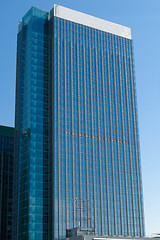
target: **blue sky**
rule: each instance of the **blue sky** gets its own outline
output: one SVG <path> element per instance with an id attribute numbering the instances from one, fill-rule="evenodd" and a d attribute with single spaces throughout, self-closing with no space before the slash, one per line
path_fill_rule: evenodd
<path id="1" fill-rule="evenodd" d="M 160 0 L 136 0 L 132 1 L 124 0 L 71 0 L 59 0 L 55 1 L 47 0 L 2 0 L 0 3 L 0 27 L 1 31 L 0 38 L 0 125 L 14 126 L 14 118 L 16 67 L 16 36 L 18 23 L 31 6 L 35 6 L 47 10 L 52 8 L 54 3 L 105 19 L 126 26 L 131 27 L 134 45 L 136 78 L 139 122 L 140 138 L 142 166 L 143 179 L 144 201 L 145 212 L 146 232 L 147 235 L 154 233 L 160 232 Z"/>

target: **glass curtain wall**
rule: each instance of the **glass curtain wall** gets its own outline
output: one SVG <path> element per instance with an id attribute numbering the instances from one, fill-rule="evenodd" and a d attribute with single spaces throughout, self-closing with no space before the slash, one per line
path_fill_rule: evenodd
<path id="1" fill-rule="evenodd" d="M 75 227 L 95 228 L 96 235 L 144 236 L 143 215 L 143 201 L 141 181 L 141 171 L 139 151 L 139 141 L 134 70 L 132 40 L 108 33 L 56 17 L 53 17 L 53 32 L 54 36 L 53 45 L 53 59 L 54 63 L 52 84 L 53 92 L 53 175 L 54 177 L 53 182 L 54 238 L 60 238 L 65 237 L 66 230 Z"/>
<path id="2" fill-rule="evenodd" d="M 24 16 L 18 33 L 17 50 L 16 116 L 15 121 L 15 160 L 14 169 L 15 173 L 14 190 L 15 221 L 14 240 L 31 239 L 60 239 L 66 237 L 66 229 L 70 229 L 75 227 L 95 229 L 95 234 L 100 235 L 144 236 L 143 202 L 139 140 L 134 66 L 132 40 L 60 18 L 54 16 L 54 9 L 49 13 L 36 8 L 31 8 L 29 12 Z"/>
<path id="3" fill-rule="evenodd" d="M 16 97 L 16 117 L 15 121 L 16 141 L 15 162 L 15 183 L 14 187 L 15 193 L 15 222 L 14 239 L 27 239 L 32 240 L 37 239 L 41 240 L 48 239 L 48 13 L 42 10 L 32 7 L 26 15 L 24 16 L 20 25 L 21 28 L 18 34 L 17 57 L 17 74 Z"/>

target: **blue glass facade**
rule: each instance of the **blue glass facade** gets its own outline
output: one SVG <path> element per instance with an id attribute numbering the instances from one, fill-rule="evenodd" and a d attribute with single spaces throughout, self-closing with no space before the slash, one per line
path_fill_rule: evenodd
<path id="1" fill-rule="evenodd" d="M 17 73 L 16 96 L 16 102 L 15 137 L 16 141 L 15 162 L 15 183 L 14 187 L 15 193 L 15 214 L 14 239 L 40 239 L 38 240 L 48 239 L 48 13 L 32 7 L 29 12 L 23 17 L 21 30 L 18 34 L 17 55 Z"/>
<path id="2" fill-rule="evenodd" d="M 15 214 L 16 224 L 15 239 L 60 239 L 66 237 L 66 230 L 74 227 L 95 228 L 96 235 L 144 236 L 144 224 L 143 201 L 137 111 L 133 53 L 132 40 L 121 36 L 116 35 L 54 16 L 53 9 L 50 14 L 33 7 L 23 18 L 22 27 L 18 35 L 17 60 L 16 133 L 17 148 L 15 166 L 16 170 L 15 191 L 17 197 L 15 204 L 17 210 Z"/>
<path id="3" fill-rule="evenodd" d="M 0 239 L 5 240 L 12 240 L 13 224 L 13 177 L 14 147 L 14 128 L 2 126 L 0 126 Z"/>
<path id="4" fill-rule="evenodd" d="M 55 237 L 61 237 L 65 235 L 66 228 L 72 228 L 81 225 L 81 227 L 95 227 L 96 234 L 105 235 L 143 236 L 144 232 L 143 221 L 143 202 L 141 182 L 141 171 L 139 155 L 139 140 L 137 124 L 137 115 L 132 40 L 121 37 L 82 25 L 62 19 L 54 17 L 53 31 L 54 37 L 53 57 L 54 61 L 53 76 L 53 120 L 54 125 L 53 134 L 53 149 L 54 183 L 53 187 L 54 193 L 54 209 Z"/>

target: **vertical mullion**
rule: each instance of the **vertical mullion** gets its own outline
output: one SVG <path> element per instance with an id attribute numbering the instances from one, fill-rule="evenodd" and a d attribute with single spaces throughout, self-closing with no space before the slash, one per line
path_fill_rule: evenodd
<path id="1" fill-rule="evenodd" d="M 104 176 L 104 181 L 106 185 L 106 191 L 107 189 L 107 165 L 106 160 L 107 162 L 106 144 L 106 132 L 105 115 L 105 111 L 106 107 L 105 104 L 104 89 L 104 85 L 105 77 L 104 79 L 105 74 L 104 65 L 104 38 L 105 34 L 103 33 L 101 33 L 101 63 L 102 79 L 102 91 L 103 103 L 102 101 L 103 107 L 103 121 L 104 137 L 104 148 L 105 154 L 104 152 L 105 165 L 105 169 L 103 169 L 104 173 L 105 173 Z M 104 213 L 104 224 L 105 230 L 104 228 L 104 233 L 101 233 L 106 235 L 108 234 L 108 230 L 106 232 L 106 226 L 107 228 L 108 229 L 108 227 L 106 223 L 108 219 L 108 199 L 105 199 L 105 196 L 103 196 L 104 206 L 105 210 L 102 211 L 104 211 L 103 215 Z M 107 207 L 107 218 L 105 218 L 105 211 Z"/>
<path id="2" fill-rule="evenodd" d="M 123 113 L 123 103 L 122 105 L 123 99 L 122 89 L 123 87 L 121 83 L 120 86 L 122 86 L 121 89 L 120 93 L 121 99 L 121 108 L 122 124 L 122 128 L 123 144 L 123 151 L 124 163 L 124 167 L 125 183 L 125 191 L 126 195 L 125 193 L 126 200 L 125 205 L 126 203 L 126 207 L 127 223 L 127 227 L 126 225 L 127 229 L 126 234 L 127 235 L 129 234 L 128 229 L 129 229 L 128 224 L 129 226 L 128 219 L 128 201 L 127 186 L 127 182 L 126 178 L 127 174 L 126 169 L 126 158 L 125 154 L 124 141 L 124 125 L 123 118 L 124 120 Z M 121 38 L 121 59 L 123 59 L 123 53 L 122 55 L 123 49 L 123 41 Z M 125 80 L 123 80 L 123 75 L 121 78 L 120 76 L 120 83 Z M 121 73 L 121 66 L 119 69 Z"/>
<path id="3" fill-rule="evenodd" d="M 92 77 L 93 79 L 92 70 L 92 63 L 91 59 L 92 55 L 91 50 L 92 46 L 90 43 L 89 48 L 89 61 L 90 67 L 89 65 L 90 73 L 90 89 L 91 93 L 90 93 L 91 109 L 91 125 L 92 137 L 93 135 L 93 113 L 92 98 Z M 93 174 L 92 172 L 93 178 L 93 195 L 94 199 L 93 202 L 94 206 L 93 204 L 94 212 L 94 229 L 96 225 L 95 224 L 95 216 L 96 218 L 95 210 L 96 212 L 95 207 L 95 186 L 94 171 L 94 164 L 93 151 L 94 145 L 93 136 L 92 139 L 92 168 Z M 90 36 L 92 40 L 92 30 L 90 30 Z"/>
<path id="4" fill-rule="evenodd" d="M 101 162 L 100 157 L 100 144 L 99 140 L 100 141 L 99 137 L 100 139 L 99 130 L 99 107 L 98 103 L 99 105 L 98 92 L 98 70 L 97 72 L 98 64 L 98 55 L 97 51 L 98 53 L 98 49 L 95 44 L 95 54 L 96 70 L 96 80 L 95 78 L 96 83 L 96 87 L 97 103 L 97 120 L 98 134 L 98 150 L 99 156 L 98 160 L 99 166 L 99 174 L 98 178 L 99 176 L 100 188 L 100 208 L 101 216 L 98 216 L 98 222 L 101 222 L 100 227 L 101 225 L 101 231 L 98 232 L 98 234 L 101 234 L 102 232 L 102 194 L 101 189 L 102 191 L 101 187 L 102 189 L 101 182 L 101 167 L 100 160 Z"/>
<path id="5" fill-rule="evenodd" d="M 126 98 L 126 102 L 127 112 L 126 111 L 127 117 L 127 121 L 128 127 L 127 132 L 128 132 L 129 148 L 129 157 L 128 161 L 130 161 L 130 173 L 131 171 L 131 161 L 132 157 L 131 152 L 131 146 L 132 142 L 129 140 L 131 140 L 130 125 L 128 113 L 129 106 L 128 105 L 128 97 L 127 88 L 128 82 L 127 84 L 128 77 L 127 70 L 126 57 L 127 59 L 126 52 L 127 54 L 126 50 L 127 51 L 126 43 L 125 41 L 124 50 L 124 63 L 125 77 L 124 81 L 125 81 Z M 130 198 L 131 196 L 131 202 L 129 201 L 130 205 L 132 205 L 132 214 L 134 214 L 133 207 L 134 207 L 133 204 L 133 191 L 132 180 L 133 182 L 132 177 L 132 173 L 130 174 L 131 180 L 132 181 L 128 180 L 131 182 L 131 186 L 130 184 L 129 182 L 129 188 L 131 187 L 131 195 L 130 194 L 130 190 L 129 193 L 129 200 Z M 133 217 L 130 216 L 130 221 L 131 231 L 131 235 L 133 234 L 133 230 L 134 226 L 133 227 L 132 229 L 132 224 L 131 224 L 133 220 L 133 226 L 134 224 Z M 130 214 L 131 213 L 131 209 L 129 209 Z"/>
<path id="6" fill-rule="evenodd" d="M 70 214 L 70 218 L 71 216 L 72 215 L 72 223 L 70 223 L 70 227 L 72 224 L 73 222 L 73 228 L 74 226 L 74 208 L 73 204 L 74 194 L 74 166 L 73 157 L 74 159 L 73 154 L 73 124 L 74 126 L 73 121 L 73 90 L 72 92 L 73 88 L 73 84 L 72 69 L 73 60 L 72 59 L 72 29 L 71 27 L 70 34 L 70 58 L 71 76 L 70 74 L 71 80 L 71 116 L 72 122 L 71 126 L 72 130 L 72 178 L 71 176 L 72 182 L 72 195 L 70 195 L 70 202 L 72 214 L 71 214 L 71 211 Z"/>
<path id="7" fill-rule="evenodd" d="M 59 32 L 58 34 L 58 39 L 57 54 L 57 83 L 58 91 L 57 89 L 58 93 L 57 95 L 58 107 L 58 236 L 60 239 L 60 194 L 59 181 L 60 183 L 59 174 L 59 129 L 60 131 L 59 126 L 59 115 L 60 117 L 59 110 Z M 59 27 L 59 20 L 58 22 L 58 29 Z"/>
<path id="8" fill-rule="evenodd" d="M 67 102 L 66 93 L 66 33 L 64 29 L 64 87 L 65 85 L 64 93 L 65 109 L 65 225 L 67 230 L 67 208 L 68 210 L 67 201 L 67 143 L 66 132 L 67 131 L 66 127 L 67 129 L 66 124 L 66 106 Z M 65 22 L 64 20 L 64 24 L 65 26 Z"/>
<path id="9" fill-rule="evenodd" d="M 116 140 L 118 140 L 118 132 L 117 117 L 117 110 L 116 95 L 116 74 L 115 59 L 115 55 L 114 55 L 116 51 L 116 49 L 115 51 L 116 46 L 114 46 L 113 59 L 113 70 L 114 80 L 114 84 L 115 100 L 115 107 L 116 123 L 116 130 L 117 138 Z M 117 151 L 118 167 L 118 172 L 119 170 L 119 150 L 118 141 L 116 141 L 115 145 L 116 143 L 117 145 Z M 120 193 L 119 198 L 120 201 L 121 190 L 120 185 L 120 172 L 116 173 L 118 174 L 119 188 Z M 117 230 L 116 235 L 119 234 L 117 235 L 121 235 L 121 233 L 119 233 L 119 228 L 118 230 L 116 229 Z M 121 225 L 121 230 L 122 228 L 122 226 L 120 222 L 119 223 L 118 221 L 119 225 Z M 121 213 L 121 206 L 120 208 L 120 215 Z M 121 200 L 120 202 L 120 207 L 121 205 Z M 116 41 L 115 42 L 116 44 Z M 116 227 L 117 229 L 117 226 Z"/>
<path id="10" fill-rule="evenodd" d="M 84 111 L 85 127 L 85 135 L 84 139 L 85 143 L 85 154 L 86 170 L 85 168 L 86 172 L 86 193 L 87 197 L 84 202 L 84 206 L 83 207 L 85 208 L 85 202 L 86 200 L 86 204 L 87 210 L 86 208 L 87 215 L 87 219 L 86 221 L 87 223 L 85 227 L 88 227 L 88 173 L 87 168 L 88 164 L 87 157 L 87 139 L 86 134 L 87 136 L 86 123 L 86 116 L 87 118 L 86 111 L 86 88 L 85 90 L 86 86 L 86 78 L 85 73 L 86 75 L 85 66 L 86 55 L 85 52 L 85 45 L 86 43 L 84 39 L 83 41 L 83 66 L 84 70 L 83 74 L 84 78 Z M 84 220 L 84 226 L 85 224 L 85 218 Z M 82 34 L 85 36 L 85 33 Z M 85 211 L 85 210 L 84 208 L 84 213 Z M 85 182 L 84 185 L 85 187 Z M 84 28 L 83 29 L 84 31 Z"/>
<path id="11" fill-rule="evenodd" d="M 80 151 L 80 115 L 79 111 L 80 113 L 79 108 L 79 77 L 80 73 L 79 64 L 80 48 L 80 41 L 77 41 L 77 83 L 78 91 L 77 95 L 78 99 L 78 130 L 79 146 L 79 192 L 80 198 L 78 199 L 77 200 L 77 205 L 80 205 L 79 208 L 80 206 L 80 228 L 81 226 L 81 216 L 82 218 L 81 214 L 81 166 Z M 76 206 L 77 208 L 79 207 L 77 206 Z M 78 203 L 79 201 L 79 204 Z"/>
<path id="12" fill-rule="evenodd" d="M 114 219 L 114 234 L 113 233 L 112 229 L 111 231 L 111 235 L 116 235 L 115 234 L 115 199 L 114 186 L 114 182 L 115 178 L 114 180 L 113 163 L 114 165 L 113 160 L 114 162 L 113 157 L 113 152 L 112 135 L 112 114 L 111 97 L 111 86 L 110 88 L 111 84 L 111 76 L 110 78 L 111 70 L 111 53 L 110 55 L 111 49 L 110 51 L 111 44 L 110 42 L 111 38 L 109 34 L 108 50 L 108 54 L 107 52 L 108 58 L 108 86 L 109 101 L 109 105 L 110 119 L 110 134 L 111 138 L 110 136 L 111 151 L 111 155 L 112 169 L 112 179 L 113 195 L 113 214 L 112 219 Z"/>

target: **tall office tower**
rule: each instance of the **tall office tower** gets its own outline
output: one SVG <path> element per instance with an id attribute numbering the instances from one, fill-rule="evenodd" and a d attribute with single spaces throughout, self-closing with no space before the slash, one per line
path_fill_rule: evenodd
<path id="1" fill-rule="evenodd" d="M 119 25 L 59 6 L 55 4 L 50 13 L 32 7 L 19 24 L 17 55 L 16 115 L 15 122 L 16 133 L 15 182 L 15 225 L 14 239 L 18 240 L 29 239 L 60 239 L 66 236 L 66 229 L 70 229 L 75 227 L 95 229 L 95 234 L 100 235 L 144 236 L 143 201 L 137 113 L 133 52 L 131 33 L 129 28 Z"/>
<path id="2" fill-rule="evenodd" d="M 3 240 L 7 240 L 12 239 L 12 223 L 13 199 L 13 168 L 14 148 L 14 128 L 2 126 L 0 126 L 0 239 Z"/>

